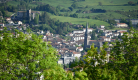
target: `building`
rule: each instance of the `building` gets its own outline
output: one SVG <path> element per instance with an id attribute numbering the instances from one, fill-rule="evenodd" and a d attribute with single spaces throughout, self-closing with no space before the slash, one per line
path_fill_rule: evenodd
<path id="1" fill-rule="evenodd" d="M 84 38 L 84 51 L 85 49 L 90 47 L 90 45 L 88 45 L 88 22 L 87 25 Z"/>
<path id="2" fill-rule="evenodd" d="M 118 23 L 115 25 L 116 27 L 125 28 L 129 26 L 125 23 Z"/>
<path id="3" fill-rule="evenodd" d="M 100 28 L 105 28 L 105 26 L 104 25 L 100 25 Z"/>
<path id="4" fill-rule="evenodd" d="M 4 27 L 4 23 L 0 23 L 0 26 Z"/>
<path id="5" fill-rule="evenodd" d="M 101 38 L 101 40 L 89 40 L 91 39 L 87 36 L 89 35 L 88 32 L 88 24 L 87 22 L 86 33 L 85 31 L 84 42 L 84 51 L 86 48 L 90 48 L 93 43 L 94 43 L 94 46 L 100 48 L 102 47 L 104 41 L 111 41 L 110 38 L 105 37 L 107 38 Z"/>
<path id="6" fill-rule="evenodd" d="M 32 19 L 30 18 L 34 19 L 35 17 L 36 12 L 37 14 L 41 14 L 40 13 L 39 11 L 31 11 L 31 8 L 30 10 L 24 11 L 18 11 L 17 14 L 17 18 L 21 19 L 22 18 L 26 18 L 30 20 Z"/>
<path id="7" fill-rule="evenodd" d="M 22 22 L 20 21 L 17 22 L 19 23 L 17 24 L 22 25 Z"/>

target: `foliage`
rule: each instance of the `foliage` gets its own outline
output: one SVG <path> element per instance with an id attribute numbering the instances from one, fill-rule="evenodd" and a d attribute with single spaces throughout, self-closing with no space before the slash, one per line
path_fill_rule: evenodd
<path id="1" fill-rule="evenodd" d="M 92 13 L 105 13 L 107 11 L 103 9 L 95 9 L 93 8 L 89 11 L 92 11 Z"/>
<path id="2" fill-rule="evenodd" d="M 132 22 L 130 20 L 128 21 L 124 19 L 122 19 L 121 18 L 120 23 L 125 23 L 129 26 L 127 27 L 133 27 Z"/>
<path id="3" fill-rule="evenodd" d="M 110 29 L 116 28 L 112 25 L 110 25 Z"/>
<path id="4" fill-rule="evenodd" d="M 5 79 L 3 80 L 11 79 L 17 80 L 15 79 L 26 79 L 30 80 L 33 79 L 40 78 L 40 77 L 44 71 L 44 70 L 52 68 L 55 66 L 57 66 L 57 62 L 58 58 L 57 57 L 57 53 L 55 49 L 51 47 L 52 46 L 45 42 L 44 43 L 40 36 L 37 36 L 33 34 L 23 34 L 22 32 L 14 31 L 17 33 L 14 35 L 6 31 L 5 33 L 1 34 L 0 45 L 0 64 L 0 79 Z M 38 74 L 39 73 L 41 74 Z"/>
<path id="5" fill-rule="evenodd" d="M 50 30 L 51 33 L 63 35 L 63 34 L 67 34 L 67 33 L 72 31 L 74 29 L 72 29 L 74 25 L 70 25 L 70 23 L 66 22 L 59 22 L 59 20 L 51 19 L 48 13 L 46 12 L 42 13 L 40 16 L 40 20 L 42 24 L 42 25 L 39 26 L 41 27 L 30 27 L 34 30 L 41 30 L 45 31 Z"/>
<path id="6" fill-rule="evenodd" d="M 35 24 L 39 24 L 39 15 L 37 14 L 35 14 L 35 16 L 34 20 Z"/>
<path id="7" fill-rule="evenodd" d="M 78 8 L 78 4 L 76 2 L 72 4 L 71 7 L 76 8 Z"/>
<path id="8" fill-rule="evenodd" d="M 102 2 L 99 2 L 99 5 L 102 6 Z"/>
<path id="9" fill-rule="evenodd" d="M 72 68 L 78 66 L 79 66 L 79 59 L 76 57 L 74 61 L 69 63 L 70 66 L 68 67 Z"/>
<path id="10" fill-rule="evenodd" d="M 83 67 L 84 72 L 86 72 L 90 80 L 102 80 L 100 79 L 107 80 L 111 80 L 126 79 L 133 80 L 137 79 L 138 69 L 138 62 L 137 64 L 138 56 L 137 54 L 138 50 L 138 44 L 137 46 L 138 40 L 137 42 L 138 35 L 137 30 L 132 29 L 127 33 L 125 33 L 121 38 L 123 39 L 120 41 L 115 41 L 117 42 L 113 43 L 112 42 L 113 46 L 111 50 L 109 55 L 108 52 L 109 46 L 107 44 L 109 43 L 105 43 L 101 49 L 100 48 L 100 52 L 97 51 L 97 48 L 94 48 L 94 45 L 91 46 L 91 48 L 83 58 L 85 59 L 79 64 Z"/>
<path id="11" fill-rule="evenodd" d="M 70 14 L 70 17 L 78 18 L 78 14 L 74 13 L 75 14 Z"/>
<path id="12" fill-rule="evenodd" d="M 50 69 L 45 70 L 44 73 L 45 78 L 43 79 L 48 80 L 58 80 L 56 79 L 60 80 L 64 80 L 67 79 L 67 74 L 64 70 L 64 69 L 58 66 L 59 67 L 55 67 Z M 72 77 L 71 75 L 70 78 Z"/>
<path id="13" fill-rule="evenodd" d="M 137 22 L 136 27 L 138 27 L 138 23 Z"/>
<path id="14" fill-rule="evenodd" d="M 95 35 L 96 35 L 96 32 L 94 31 L 92 31 L 91 38 L 91 40 L 96 40 L 97 39 Z"/>
<path id="15" fill-rule="evenodd" d="M 133 1 L 129 1 L 128 3 L 129 5 L 133 5 L 135 3 Z"/>
<path id="16" fill-rule="evenodd" d="M 108 23 L 114 25 L 117 23 L 115 20 L 108 20 Z"/>
<path id="17" fill-rule="evenodd" d="M 58 13 L 56 12 L 56 8 L 48 4 L 44 5 L 39 5 L 34 9 L 40 11 L 44 11 L 54 14 Z"/>

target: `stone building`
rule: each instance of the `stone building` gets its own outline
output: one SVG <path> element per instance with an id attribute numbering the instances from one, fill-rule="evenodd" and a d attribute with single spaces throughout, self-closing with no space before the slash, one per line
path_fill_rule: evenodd
<path id="1" fill-rule="evenodd" d="M 33 11 L 30 9 L 31 10 L 23 11 L 18 11 L 17 14 L 17 18 L 20 19 L 25 18 L 31 20 L 31 18 L 34 19 L 37 12 L 37 14 L 41 14 L 40 13 L 39 11 Z"/>

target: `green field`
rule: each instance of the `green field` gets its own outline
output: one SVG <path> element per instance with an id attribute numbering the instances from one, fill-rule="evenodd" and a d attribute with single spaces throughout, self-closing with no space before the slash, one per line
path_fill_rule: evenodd
<path id="1" fill-rule="evenodd" d="M 127 13 L 130 9 L 130 11 L 134 10 L 138 10 L 138 6 L 123 6 L 129 3 L 127 2 L 131 1 L 129 0 L 87 0 L 83 1 L 76 2 L 78 5 L 78 7 L 82 7 L 83 8 L 79 8 L 83 11 L 89 10 L 93 8 L 96 9 L 101 9 L 110 10 L 105 13 L 85 13 L 85 14 L 81 12 L 82 13 L 77 13 L 79 18 L 81 17 L 85 17 L 89 16 L 93 18 L 96 17 L 100 19 L 118 19 L 123 18 L 127 19 L 130 17 L 120 14 L 119 14 L 113 11 L 119 10 L 117 11 L 127 11 Z M 69 7 L 73 4 L 73 0 L 42 0 L 41 2 L 43 3 L 50 4 L 50 5 L 55 7 L 60 6 L 62 10 L 62 8 L 68 9 L 68 7 Z M 76 11 L 80 9 L 77 8 L 70 12 L 58 12 L 61 14 L 70 14 L 68 15 L 75 13 L 76 13 Z M 138 0 L 130 0 L 132 1 L 136 3 L 137 1 Z M 99 6 L 99 2 L 103 3 L 102 4 L 102 6 Z M 60 18 L 54 17 L 58 19 L 62 19 L 62 17 Z M 133 20 L 133 18 L 137 19 L 135 17 L 131 17 Z M 88 8 L 86 8 L 84 7 L 88 6 Z M 78 22 L 80 21 L 76 22 L 74 23 L 80 23 Z"/>
<path id="2" fill-rule="evenodd" d="M 102 25 L 109 26 L 109 24 L 103 21 L 91 19 L 81 18 L 74 18 L 70 17 L 58 16 L 51 15 L 51 18 L 54 19 L 58 20 L 62 22 L 69 22 L 73 24 L 84 24 L 85 25 L 87 21 L 90 25 L 92 25 L 96 24 L 97 26 Z"/>
<path id="3" fill-rule="evenodd" d="M 79 18 L 66 17 L 62 16 L 55 16 L 50 14 L 51 18 L 53 18 L 57 20 L 60 20 L 62 22 L 71 22 L 73 24 L 86 24 L 84 23 L 88 22 L 92 25 L 94 24 L 98 25 L 102 25 L 109 26 L 109 24 L 103 21 L 99 21 L 101 20 L 112 19 L 120 19 L 122 18 L 127 19 L 132 18 L 130 19 L 135 19 L 138 17 L 128 17 L 129 13 L 128 15 L 123 15 L 115 12 L 116 10 L 121 11 L 125 11 L 123 12 L 127 11 L 126 12 L 134 10 L 138 10 L 138 5 L 136 6 L 128 6 L 128 5 L 126 6 L 130 0 L 93 0 L 78 1 L 76 0 L 77 2 L 74 3 L 77 3 L 78 5 L 78 7 L 83 7 L 81 8 L 73 9 L 73 11 L 69 12 L 59 12 L 59 14 L 68 14 L 68 15 L 76 13 L 77 10 L 87 11 L 93 8 L 96 9 L 100 9 L 109 10 L 105 13 L 85 13 L 85 14 L 81 12 L 79 13 L 77 13 Z M 34 1 L 30 3 L 29 2 L 29 6 L 34 7 L 36 7 L 38 3 L 39 5 L 43 4 L 48 4 L 54 7 L 60 6 L 60 9 L 64 9 L 62 8 L 68 9 L 68 7 L 70 7 L 74 2 L 73 0 L 43 0 L 38 2 Z M 10 1 L 9 4 L 16 6 L 21 2 Z M 84 17 L 88 17 L 89 15 L 91 19 L 81 18 Z M 132 1 L 135 3 L 138 2 L 138 0 L 131 0 Z M 102 4 L 102 6 L 99 5 L 99 2 L 103 3 Z M 100 20 L 95 20 L 96 18 Z M 88 6 L 87 8 L 85 7 Z M 41 12 L 43 12 L 42 10 Z"/>
<path id="4" fill-rule="evenodd" d="M 133 7 L 133 9 L 137 9 L 138 11 L 138 6 L 122 6 L 125 4 L 129 4 L 127 3 L 131 0 L 87 0 L 83 1 L 75 2 L 77 3 L 79 7 L 86 7 L 88 5 L 90 9 L 92 8 L 96 8 L 97 10 L 97 8 L 109 10 L 131 10 Z M 42 0 L 41 2 L 52 5 L 52 6 L 57 7 L 55 6 L 60 6 L 64 8 L 66 8 L 70 7 L 73 3 L 73 1 L 71 0 Z M 99 6 L 99 4 L 97 3 L 101 2 L 103 6 Z M 130 1 L 137 2 L 137 0 L 136 0 L 132 0 Z"/>

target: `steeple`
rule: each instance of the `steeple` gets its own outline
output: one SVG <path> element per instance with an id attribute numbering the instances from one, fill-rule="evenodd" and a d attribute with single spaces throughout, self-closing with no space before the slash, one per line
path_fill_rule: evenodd
<path id="1" fill-rule="evenodd" d="M 88 24 L 87 22 L 85 34 L 88 34 Z"/>
<path id="2" fill-rule="evenodd" d="M 86 29 L 84 39 L 84 51 L 87 47 L 88 43 L 88 24 L 87 22 Z"/>

